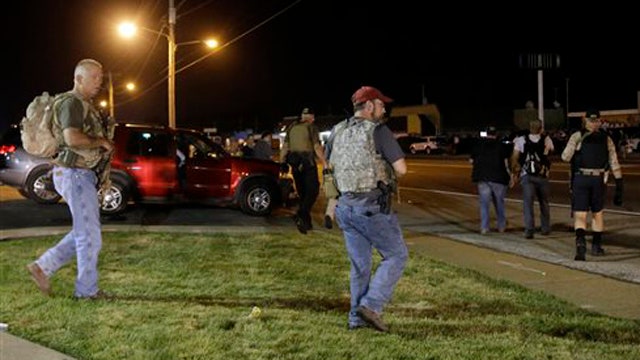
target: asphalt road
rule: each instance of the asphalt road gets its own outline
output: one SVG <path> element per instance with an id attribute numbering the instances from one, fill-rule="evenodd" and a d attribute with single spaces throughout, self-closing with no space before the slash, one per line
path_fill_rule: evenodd
<path id="1" fill-rule="evenodd" d="M 437 211 L 439 216 L 450 221 L 468 225 L 470 231 L 476 231 L 478 220 L 475 199 L 470 203 L 470 199 L 475 197 L 476 189 L 470 178 L 471 166 L 464 157 L 452 158 L 431 155 L 427 157 L 413 157 L 408 159 L 408 174 L 400 180 L 399 200 L 429 212 Z M 220 224 L 250 226 L 268 226 L 289 224 L 293 209 L 289 208 L 276 210 L 270 217 L 255 217 L 245 215 L 236 209 L 196 205 L 167 206 L 153 205 L 135 205 L 122 215 L 103 219 L 103 224 L 154 225 L 209 225 Z M 71 217 L 65 204 L 43 205 L 25 199 L 12 188 L 0 185 L 0 230 L 33 227 L 59 226 L 70 225 Z M 607 199 L 607 208 L 611 211 L 640 215 L 640 171 L 640 161 L 622 164 L 625 181 L 625 200 L 624 207 L 616 207 L 611 204 L 612 190 Z M 565 208 L 569 216 L 568 169 L 565 163 L 554 163 L 551 176 L 551 206 Z M 511 214 L 520 216 L 521 187 L 517 185 L 509 190 L 507 203 L 515 204 Z M 566 227 L 567 217 L 555 220 L 557 226 Z M 315 209 L 319 214 L 322 210 L 322 194 Z M 474 208 L 470 212 L 470 204 Z"/>

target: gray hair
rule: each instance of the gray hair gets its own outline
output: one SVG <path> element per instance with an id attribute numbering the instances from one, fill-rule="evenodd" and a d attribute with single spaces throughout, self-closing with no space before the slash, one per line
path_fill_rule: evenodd
<path id="1" fill-rule="evenodd" d="M 90 66 L 98 67 L 98 68 L 102 69 L 102 64 L 96 60 L 88 58 L 79 61 L 76 66 L 75 69 L 74 73 L 74 77 L 78 75 L 84 75 L 86 70 Z"/>

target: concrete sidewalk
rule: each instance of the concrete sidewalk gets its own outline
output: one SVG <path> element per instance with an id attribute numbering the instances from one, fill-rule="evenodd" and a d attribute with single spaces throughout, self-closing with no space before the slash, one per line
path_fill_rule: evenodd
<path id="1" fill-rule="evenodd" d="M 546 292 L 588 310 L 616 317 L 631 319 L 640 319 L 640 247 L 637 243 L 639 230 L 630 225 L 640 220 L 637 215 L 611 212 L 607 213 L 607 223 L 611 224 L 620 241 L 606 245 L 607 256 L 595 259 L 589 257 L 586 262 L 573 262 L 574 236 L 570 229 L 560 230 L 555 229 L 551 236 L 538 237 L 534 240 L 525 240 L 520 231 L 513 230 L 508 232 L 483 235 L 468 230 L 465 225 L 446 221 L 409 204 L 395 204 L 410 251 L 423 251 L 433 258 L 448 263 L 475 270 L 494 278 L 511 281 L 532 289 Z M 154 226 L 105 224 L 103 231 L 145 231 L 205 233 L 216 232 L 264 232 L 295 231 L 294 225 L 286 212 L 268 220 L 269 224 L 248 226 L 225 221 L 226 226 Z M 69 360 L 73 358 L 11 335 L 9 326 L 9 333 L 0 333 L 0 360 Z M 1 240 L 31 236 L 62 234 L 69 230 L 68 226 L 60 227 L 28 228 L 2 231 Z M 314 217 L 315 231 L 329 231 L 321 228 L 321 214 L 315 213 Z M 552 217 L 566 215 L 567 209 L 552 207 Z M 334 228 L 332 232 L 339 234 L 339 230 Z"/>

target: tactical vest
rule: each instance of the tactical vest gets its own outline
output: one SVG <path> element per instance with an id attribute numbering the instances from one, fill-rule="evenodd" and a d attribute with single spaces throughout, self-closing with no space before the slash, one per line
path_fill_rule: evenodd
<path id="1" fill-rule="evenodd" d="M 586 135 L 582 140 L 578 154 L 577 167 L 587 169 L 607 169 L 609 160 L 607 143 L 608 135 L 605 133 L 599 131 Z"/>
<path id="2" fill-rule="evenodd" d="M 74 167 L 91 169 L 97 166 L 103 156 L 103 152 L 101 148 L 81 149 L 70 147 L 65 145 L 60 155 L 56 158 L 55 162 L 61 165 Z M 84 134 L 93 137 L 99 137 L 108 138 L 108 135 L 102 123 L 101 117 L 97 109 L 90 103 L 79 98 L 78 98 L 82 103 L 84 111 L 83 128 L 82 130 Z M 73 164 L 68 164 L 61 162 L 68 150 L 78 155 Z M 60 125 L 56 115 L 55 121 Z"/>
<path id="3" fill-rule="evenodd" d="M 373 134 L 378 124 L 368 120 L 357 121 L 353 118 L 343 121 L 335 126 L 332 142 L 331 154 L 329 161 L 333 170 L 338 190 L 342 193 L 348 192 L 361 193 L 368 192 L 377 188 L 378 181 L 390 182 L 387 163 L 376 151 Z"/>
<path id="4" fill-rule="evenodd" d="M 523 155 L 519 157 L 519 163 L 527 175 L 546 177 L 547 178 L 550 166 L 550 162 L 548 156 L 544 154 L 545 148 L 546 135 L 542 134 L 538 142 L 533 142 L 528 134 L 524 136 L 525 142 L 523 148 Z"/>
<path id="5" fill-rule="evenodd" d="M 288 147 L 289 151 L 294 152 L 312 152 L 314 149 L 314 142 L 311 135 L 312 133 L 309 123 L 296 123 L 291 127 L 287 133 Z"/>

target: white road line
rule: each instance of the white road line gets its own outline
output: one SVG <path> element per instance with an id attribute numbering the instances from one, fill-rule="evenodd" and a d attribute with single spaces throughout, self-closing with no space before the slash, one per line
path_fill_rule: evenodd
<path id="1" fill-rule="evenodd" d="M 515 269 L 533 272 L 539 274 L 543 276 L 546 276 L 546 272 L 537 269 L 524 266 L 520 263 L 513 263 L 505 261 L 498 261 L 499 264 L 511 267 Z"/>

